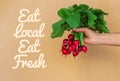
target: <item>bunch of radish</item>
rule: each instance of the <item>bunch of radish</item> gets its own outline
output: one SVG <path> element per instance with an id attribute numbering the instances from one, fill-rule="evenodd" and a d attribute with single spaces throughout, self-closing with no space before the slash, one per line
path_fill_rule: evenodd
<path id="1" fill-rule="evenodd" d="M 87 51 L 87 47 L 85 45 L 81 46 L 80 47 L 80 43 L 79 40 L 75 40 L 74 37 L 74 35 L 73 34 L 69 34 L 68 37 L 68 39 L 64 39 L 62 45 L 62 49 L 61 50 L 63 55 L 68 55 L 72 53 L 72 54 L 74 57 L 78 56 L 78 54 L 82 51 L 86 53 Z"/>
<path id="2" fill-rule="evenodd" d="M 98 33 L 108 33 L 110 32 L 108 28 L 107 29 L 107 24 L 105 19 L 104 18 L 105 15 L 107 15 L 109 14 L 100 9 L 89 7 L 89 5 L 85 4 L 81 4 L 79 5 L 75 4 L 67 8 L 62 8 L 58 10 L 58 15 L 60 18 L 61 19 L 53 24 L 52 25 L 53 32 L 51 34 L 51 38 L 53 38 L 53 39 L 58 37 L 62 37 L 64 35 L 65 31 L 72 31 L 73 29 L 82 28 L 87 28 L 92 30 Z M 83 32 L 71 32 L 73 33 L 68 36 L 68 39 L 64 39 L 63 41 L 62 48 L 61 50 L 63 55 L 66 55 L 73 54 L 74 57 L 78 56 L 78 54 L 82 51 L 86 53 L 87 52 L 87 48 L 84 43 L 84 40 L 85 36 Z"/>

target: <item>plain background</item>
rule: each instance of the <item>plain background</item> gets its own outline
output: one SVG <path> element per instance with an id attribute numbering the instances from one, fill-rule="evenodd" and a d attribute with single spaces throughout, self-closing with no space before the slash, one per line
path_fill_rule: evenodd
<path id="1" fill-rule="evenodd" d="M 61 54 L 59 51 L 60 49 L 62 40 L 67 36 L 69 32 L 65 32 L 64 36 L 62 38 L 52 39 L 50 37 L 51 31 L 52 33 L 52 29 L 51 25 L 55 22 L 59 20 L 59 18 L 57 15 L 57 10 L 63 7 L 67 7 L 72 5 L 75 4 L 79 4 L 84 3 L 89 5 L 95 8 L 99 8 L 109 13 L 110 14 L 104 18 L 107 20 L 108 27 L 111 31 L 112 32 L 120 32 L 120 4 L 120 0 L 108 0 L 110 1 L 102 0 L 0 0 L 0 81 L 120 81 L 120 47 L 111 46 L 97 45 L 87 45 L 88 47 L 88 51 L 86 56 L 83 52 L 74 60 L 74 59 L 71 54 L 70 56 L 69 56 L 65 59 Z M 17 19 L 19 15 L 19 10 L 23 8 L 25 8 L 29 9 L 32 14 L 34 12 L 37 7 L 38 9 L 39 7 L 41 16 L 42 22 L 45 22 L 46 25 L 44 31 L 45 36 L 44 38 L 40 38 L 41 48 L 42 52 L 45 53 L 45 59 L 48 66 L 47 68 L 43 69 L 30 69 L 26 68 L 22 69 L 20 68 L 16 70 L 11 69 L 12 66 L 15 65 L 15 61 L 13 58 L 17 53 L 17 49 L 19 45 L 19 41 L 22 39 L 16 39 L 16 38 L 12 36 L 15 32 L 16 27 L 19 23 Z M 37 29 L 39 26 L 41 22 L 37 23 L 30 23 L 25 25 L 26 28 L 31 29 Z M 34 60 L 38 58 L 37 56 L 33 54 L 30 58 L 30 59 Z M 32 39 L 28 39 L 32 42 L 36 40 L 31 38 Z"/>

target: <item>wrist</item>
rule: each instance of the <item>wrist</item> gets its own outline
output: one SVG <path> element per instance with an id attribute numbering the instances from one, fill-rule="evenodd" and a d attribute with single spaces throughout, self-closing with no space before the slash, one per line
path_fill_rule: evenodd
<path id="1" fill-rule="evenodd" d="M 109 39 L 108 35 L 107 37 L 106 34 L 102 33 L 104 34 L 98 34 L 94 40 L 94 43 L 98 45 L 103 45 L 107 43 L 105 40 Z"/>

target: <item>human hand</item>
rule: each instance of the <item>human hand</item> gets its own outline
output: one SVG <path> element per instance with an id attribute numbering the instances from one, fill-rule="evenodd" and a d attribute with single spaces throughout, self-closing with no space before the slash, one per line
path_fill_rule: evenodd
<path id="1" fill-rule="evenodd" d="M 73 32 L 83 32 L 85 35 L 84 42 L 87 44 L 99 44 L 96 42 L 98 38 L 98 33 L 90 29 L 86 28 L 76 28 L 78 29 L 73 29 Z"/>

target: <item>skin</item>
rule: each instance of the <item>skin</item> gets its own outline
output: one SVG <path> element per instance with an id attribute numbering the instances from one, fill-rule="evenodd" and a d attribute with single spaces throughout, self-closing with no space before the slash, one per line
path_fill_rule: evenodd
<path id="1" fill-rule="evenodd" d="M 85 43 L 87 44 L 100 45 L 107 45 L 116 46 L 120 46 L 120 32 L 112 33 L 104 33 L 100 34 L 94 31 L 87 28 L 80 28 L 72 30 L 75 32 L 83 32 L 86 36 L 84 40 Z"/>

